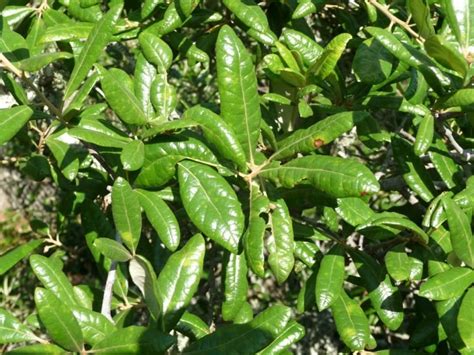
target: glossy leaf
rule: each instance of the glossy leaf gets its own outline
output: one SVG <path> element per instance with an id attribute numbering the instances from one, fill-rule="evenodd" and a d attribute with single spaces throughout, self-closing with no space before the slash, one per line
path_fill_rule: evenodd
<path id="1" fill-rule="evenodd" d="M 120 177 L 116 179 L 112 188 L 112 210 L 114 222 L 118 232 L 123 242 L 132 252 L 134 254 L 141 236 L 142 220 L 141 221 L 140 207 L 137 196 L 134 193 L 129 183 L 123 178 Z"/>
<path id="2" fill-rule="evenodd" d="M 242 170 L 246 170 L 246 160 L 244 151 L 231 127 L 226 122 L 220 118 L 220 116 L 205 108 L 200 106 L 196 106 L 184 112 L 183 119 L 190 119 L 199 124 L 207 141 L 214 145 L 220 154 L 224 157 L 236 163 Z"/>
<path id="3" fill-rule="evenodd" d="M 465 111 L 474 111 L 474 89 L 468 88 L 458 90 L 452 94 L 441 98 L 436 104 L 436 108 L 454 108 L 458 107 Z"/>
<path id="4" fill-rule="evenodd" d="M 159 197 L 159 193 L 155 192 L 137 189 L 135 192 L 137 194 L 139 202 L 145 213 L 148 219 L 157 233 L 160 239 L 167 248 L 172 251 L 176 250 L 179 245 L 180 239 L 180 228 L 177 220 L 173 212 L 163 200 Z"/>
<path id="5" fill-rule="evenodd" d="M 131 259 L 132 255 L 128 251 L 128 250 L 115 240 L 106 238 L 99 238 L 94 241 L 94 244 L 101 253 L 105 256 L 113 260 L 121 262 L 125 262 Z"/>
<path id="6" fill-rule="evenodd" d="M 223 26 L 220 30 L 216 45 L 218 87 L 220 96 L 221 108 L 221 116 L 232 128 L 236 134 L 238 139 L 246 154 L 247 159 L 252 162 L 254 158 L 254 152 L 259 135 L 261 115 L 257 90 L 257 83 L 255 71 L 250 55 L 247 51 L 242 42 L 235 33 L 229 26 Z"/>
<path id="7" fill-rule="evenodd" d="M 45 53 L 34 56 L 24 59 L 17 63 L 17 67 L 22 70 L 29 72 L 34 72 L 39 70 L 57 60 L 62 59 L 67 59 L 72 58 L 71 54 L 67 52 L 54 52 L 50 53 Z"/>
<path id="8" fill-rule="evenodd" d="M 178 171 L 180 190 L 180 195 L 185 209 L 192 222 L 207 236 L 231 252 L 236 254 L 241 234 L 242 236 L 244 225 L 244 218 L 240 203 L 235 193 L 232 188 L 223 177 L 218 174 L 214 169 L 195 162 L 188 161 L 184 161 L 178 164 Z"/>
<path id="9" fill-rule="evenodd" d="M 411 257 L 404 251 L 404 246 L 401 247 L 396 247 L 391 250 L 387 252 L 384 259 L 388 272 L 393 279 L 397 281 L 414 280 L 420 280 L 423 270 L 423 262 L 415 258 Z"/>
<path id="10" fill-rule="evenodd" d="M 472 311 L 474 308 L 474 288 L 471 287 L 466 293 L 463 298 L 462 301 L 457 319 L 457 323 L 459 331 L 460 336 L 468 349 L 474 349 L 474 335 L 472 331 L 474 326 L 473 321 L 472 315 Z"/>
<path id="11" fill-rule="evenodd" d="M 105 147 L 122 148 L 126 146 L 130 139 L 120 131 L 119 131 L 107 121 L 98 117 L 83 117 L 78 125 L 68 130 L 68 132 L 71 136 L 92 144 Z"/>
<path id="12" fill-rule="evenodd" d="M 268 260 L 269 265 L 279 284 L 281 284 L 287 279 L 293 268 L 294 264 L 294 238 L 292 220 L 287 205 L 283 199 L 279 199 L 279 200 L 272 202 L 273 208 L 270 215 L 271 229 L 272 232 L 271 237 L 268 243 L 268 249 L 269 253 Z"/>
<path id="13" fill-rule="evenodd" d="M 205 243 L 203 237 L 198 233 L 188 241 L 183 248 L 171 255 L 158 276 L 155 286 L 155 291 L 160 305 L 161 313 L 159 323 L 161 329 L 167 332 L 175 326 L 179 319 L 185 311 L 190 302 L 192 297 L 196 291 L 202 274 L 205 251 Z"/>
<path id="14" fill-rule="evenodd" d="M 343 53 L 345 49 L 347 44 L 352 37 L 349 33 L 342 33 L 333 38 L 327 45 L 321 55 L 315 63 L 309 68 L 309 72 L 314 73 L 318 78 L 322 79 L 326 79 L 336 67 L 338 61 Z"/>
<path id="15" fill-rule="evenodd" d="M 151 94 L 151 101 L 156 111 L 157 117 L 153 120 L 158 121 L 166 121 L 175 109 L 177 104 L 176 89 L 172 85 L 168 83 L 166 74 L 158 74 L 152 82 L 150 96 Z"/>
<path id="16" fill-rule="evenodd" d="M 433 140 L 434 130 L 434 117 L 430 114 L 424 116 L 418 128 L 416 139 L 414 146 L 414 151 L 416 155 L 420 156 L 426 153 L 431 144 Z"/>
<path id="17" fill-rule="evenodd" d="M 33 345 L 29 345 L 16 348 L 8 352 L 8 354 L 40 354 L 59 355 L 64 354 L 64 349 L 58 346 L 51 344 L 35 344 Z"/>
<path id="18" fill-rule="evenodd" d="M 33 271 L 42 284 L 49 290 L 63 303 L 67 305 L 72 305 L 76 304 L 72 285 L 66 276 L 58 266 L 49 258 L 37 254 L 30 256 L 30 264 Z"/>
<path id="19" fill-rule="evenodd" d="M 111 8 L 107 14 L 99 21 L 95 25 L 87 39 L 86 43 L 79 55 L 77 59 L 65 90 L 64 97 L 67 98 L 79 87 L 82 81 L 87 75 L 90 69 L 99 57 L 110 39 L 115 24 L 122 10 L 122 5 L 120 4 Z"/>
<path id="20" fill-rule="evenodd" d="M 261 175 L 266 178 L 287 188 L 291 188 L 299 184 L 309 184 L 313 186 L 317 189 L 334 197 L 341 197 L 362 196 L 368 194 L 377 192 L 380 188 L 376 179 L 368 168 L 354 160 L 344 159 L 329 156 L 317 155 L 299 158 L 291 161 L 283 165 L 272 165 L 262 170 Z"/>
<path id="21" fill-rule="evenodd" d="M 284 43 L 287 45 L 290 50 L 293 50 L 299 53 L 303 59 L 304 63 L 308 66 L 310 66 L 314 64 L 323 51 L 323 48 L 320 46 L 312 39 L 301 32 L 288 28 L 284 28 L 282 34 Z"/>
<path id="22" fill-rule="evenodd" d="M 0 256 L 0 275 L 4 274 L 13 267 L 20 261 L 27 256 L 44 242 L 41 240 L 31 240 L 8 251 Z"/>
<path id="23" fill-rule="evenodd" d="M 364 41 L 357 49 L 352 65 L 354 71 L 362 82 L 370 84 L 377 84 L 385 81 L 391 73 L 393 58 L 391 54 L 383 46 L 380 42 L 373 38 Z"/>
<path id="24" fill-rule="evenodd" d="M 418 32 L 422 37 L 427 38 L 434 34 L 435 32 L 433 25 L 431 22 L 430 10 L 429 5 L 423 0 L 407 0 L 407 6 L 410 12 L 417 27 Z"/>
<path id="25" fill-rule="evenodd" d="M 447 20 L 449 24 L 451 30 L 459 43 L 464 50 L 472 46 L 474 35 L 471 25 L 472 18 L 471 11 L 471 2 L 468 0 L 460 0 L 456 1 L 453 0 L 449 1 L 445 1 L 441 2 L 443 8 L 446 13 Z"/>
<path id="26" fill-rule="evenodd" d="M 155 65 L 159 74 L 165 74 L 171 65 L 173 57 L 171 49 L 163 40 L 153 34 L 149 32 L 143 32 L 139 37 L 140 46 L 142 47 L 143 53 L 147 60 Z"/>
<path id="27" fill-rule="evenodd" d="M 357 226 L 363 223 L 370 217 L 375 213 L 369 206 L 369 205 L 360 198 L 356 197 L 350 197 L 346 198 L 339 198 L 337 201 L 338 206 L 335 211 L 348 223 L 353 226 Z"/>
<path id="28" fill-rule="evenodd" d="M 37 339 L 35 335 L 27 326 L 23 324 L 16 318 L 11 314 L 5 310 L 0 308 L 0 344 L 8 344 L 20 342 L 33 341 Z"/>
<path id="29" fill-rule="evenodd" d="M 474 267 L 474 240 L 471 228 L 470 220 L 459 206 L 449 197 L 444 197 L 442 201 L 448 221 L 451 243 L 454 251 L 459 258 L 471 267 Z"/>
<path id="30" fill-rule="evenodd" d="M 80 325 L 76 320 L 71 310 L 55 296 L 54 292 L 41 288 L 36 288 L 34 297 L 39 316 L 46 329 L 53 340 L 58 344 L 68 350 L 77 352 L 81 352 L 83 348 L 83 336 Z"/>
<path id="31" fill-rule="evenodd" d="M 134 93 L 138 100 L 141 104 L 141 109 L 150 120 L 154 116 L 154 112 L 150 98 L 151 93 L 151 89 L 152 83 L 155 78 L 156 74 L 156 68 L 149 62 L 145 58 L 142 54 L 138 54 L 136 62 L 134 76 Z"/>
<path id="32" fill-rule="evenodd" d="M 342 341 L 352 350 L 362 350 L 368 342 L 370 334 L 369 324 L 364 312 L 357 302 L 351 299 L 343 289 L 338 297 L 331 307 L 331 309 L 337 329 Z"/>
<path id="33" fill-rule="evenodd" d="M 420 286 L 420 296 L 435 300 L 444 300 L 461 295 L 474 281 L 474 272 L 468 268 L 462 267 L 455 267 L 437 274 L 429 279 Z"/>
<path id="34" fill-rule="evenodd" d="M 197 316 L 189 312 L 185 312 L 180 319 L 176 327 L 179 332 L 184 334 L 189 337 L 195 339 L 199 339 L 209 334 L 210 332 L 209 328 L 203 320 Z"/>
<path id="35" fill-rule="evenodd" d="M 449 154 L 449 151 L 442 139 L 436 137 L 432 146 L 428 153 L 429 157 L 435 168 L 438 173 L 448 188 L 451 189 L 455 186 L 458 181 L 461 174 L 460 167 Z"/>
<path id="36" fill-rule="evenodd" d="M 273 158 L 280 159 L 291 157 L 297 153 L 309 153 L 331 142 L 338 137 L 352 128 L 354 124 L 363 120 L 368 116 L 368 112 L 357 111 L 352 112 L 346 112 L 335 114 L 324 119 L 305 129 L 298 130 L 278 143 L 278 150 L 274 153 Z"/>
<path id="37" fill-rule="evenodd" d="M 133 171 L 139 170 L 143 165 L 145 157 L 145 148 L 143 142 L 140 140 L 134 140 L 127 144 L 123 149 L 121 153 L 120 157 L 124 170 Z"/>
<path id="38" fill-rule="evenodd" d="M 227 321 L 233 320 L 237 315 L 243 306 L 247 299 L 248 282 L 247 281 L 247 264 L 244 254 L 237 255 L 231 253 L 228 258 L 225 268 L 224 289 L 224 300 L 222 306 L 222 315 L 224 320 Z"/>
<path id="39" fill-rule="evenodd" d="M 465 77 L 468 70 L 468 65 L 465 59 L 462 55 L 451 43 L 447 41 L 442 37 L 438 35 L 433 35 L 428 37 L 424 44 L 425 51 L 438 62 L 447 68 L 451 69 L 459 73 L 463 77 Z"/>
<path id="40" fill-rule="evenodd" d="M 73 306 L 71 310 L 79 325 L 82 331 L 84 338 L 84 340 L 87 344 L 94 345 L 101 341 L 110 334 L 116 330 L 116 328 L 112 322 L 103 315 L 99 313 L 92 311 L 82 307 L 77 306 Z"/>
<path id="41" fill-rule="evenodd" d="M 0 145 L 4 144 L 15 136 L 18 132 L 28 121 L 33 114 L 33 110 L 27 106 L 16 106 L 16 107 L 5 109 L 0 109 Z"/>
<path id="42" fill-rule="evenodd" d="M 323 256 L 317 275 L 315 292 L 316 296 L 316 301 L 319 311 L 321 311 L 331 306 L 339 298 L 343 285 L 345 277 L 345 254 L 343 249 L 340 245 L 335 245 Z"/>
<path id="43" fill-rule="evenodd" d="M 83 22 L 77 22 L 75 23 L 61 23 L 50 26 L 47 27 L 44 32 L 40 39 L 41 43 L 44 43 L 60 41 L 73 41 L 78 40 L 87 39 L 95 24 Z"/>
<path id="44" fill-rule="evenodd" d="M 356 230 L 362 230 L 370 227 L 377 226 L 386 226 L 401 230 L 406 229 L 410 230 L 420 237 L 421 240 L 426 243 L 428 242 L 428 235 L 419 227 L 413 222 L 407 218 L 400 217 L 396 215 L 380 214 L 382 215 L 375 215 L 366 222 L 358 226 Z"/>
<path id="45" fill-rule="evenodd" d="M 302 339 L 305 334 L 305 328 L 300 324 L 294 321 L 290 321 L 286 327 L 272 342 L 272 343 L 257 353 L 259 355 L 264 355 L 279 354 L 283 351 L 287 349 L 293 344 L 297 342 Z"/>
<path id="46" fill-rule="evenodd" d="M 128 124 L 143 125 L 147 122 L 147 117 L 143 111 L 140 103 L 136 97 L 135 97 L 132 85 L 129 85 L 130 79 L 126 73 L 120 69 L 112 68 L 104 74 L 101 81 L 102 89 L 104 90 L 105 96 L 110 106 L 123 121 Z"/>

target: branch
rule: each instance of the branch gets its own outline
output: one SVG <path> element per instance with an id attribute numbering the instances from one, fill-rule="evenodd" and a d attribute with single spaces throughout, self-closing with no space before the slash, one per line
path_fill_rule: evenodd
<path id="1" fill-rule="evenodd" d="M 460 158 L 466 161 L 473 161 L 474 159 L 474 152 L 471 150 L 466 149 L 462 148 L 456 140 L 453 133 L 450 129 L 443 125 L 439 125 L 442 130 L 444 135 L 449 141 L 452 146 L 456 151 L 459 154 Z"/>
<path id="2" fill-rule="evenodd" d="M 370 4 L 371 4 L 375 7 L 387 17 L 392 23 L 396 23 L 404 29 L 409 33 L 416 39 L 421 42 L 424 42 L 424 40 L 418 33 L 411 29 L 411 28 L 408 24 L 392 14 L 389 10 L 389 7 L 381 4 L 376 0 L 368 0 Z"/>

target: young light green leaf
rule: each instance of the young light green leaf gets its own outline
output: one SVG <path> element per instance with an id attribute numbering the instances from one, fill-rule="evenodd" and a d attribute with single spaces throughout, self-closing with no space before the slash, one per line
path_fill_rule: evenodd
<path id="1" fill-rule="evenodd" d="M 344 112 L 332 115 L 314 124 L 308 128 L 302 129 L 296 131 L 286 138 L 278 142 L 278 150 L 273 154 L 273 158 L 278 159 L 282 159 L 290 157 L 298 153 L 309 153 L 329 143 L 351 129 L 355 124 L 363 120 L 369 116 L 368 112 L 358 111 Z"/>
<path id="2" fill-rule="evenodd" d="M 204 238 L 198 233 L 188 241 L 183 248 L 171 255 L 159 275 L 155 284 L 155 292 L 160 305 L 161 313 L 159 321 L 159 325 L 162 330 L 167 332 L 175 326 L 181 316 L 185 311 L 197 289 L 202 274 L 205 251 L 205 245 Z"/>
<path id="3" fill-rule="evenodd" d="M 195 106 L 186 111 L 183 116 L 183 119 L 190 119 L 193 121 L 198 123 L 203 131 L 204 137 L 212 144 L 213 144 L 222 156 L 236 163 L 241 170 L 246 170 L 246 160 L 245 153 L 243 149 L 230 126 L 216 114 L 209 110 L 201 106 Z"/>
<path id="4" fill-rule="evenodd" d="M 216 45 L 216 51 L 218 86 L 221 103 L 221 114 L 223 119 L 231 126 L 246 154 L 248 160 L 253 162 L 254 158 L 254 152 L 260 132 L 260 125 L 261 115 L 257 87 L 257 83 L 255 69 L 250 55 L 239 38 L 229 26 L 223 26 L 219 33 Z"/>
<path id="5" fill-rule="evenodd" d="M 313 74 L 322 79 L 326 79 L 336 67 L 338 61 L 342 55 L 345 49 L 347 44 L 352 38 L 351 34 L 346 33 L 342 33 L 333 38 L 327 45 L 321 55 L 317 60 L 308 70 L 308 72 Z"/>
<path id="6" fill-rule="evenodd" d="M 466 88 L 464 89 L 460 89 L 451 94 L 447 96 L 442 97 L 435 103 L 435 108 L 442 108 L 442 109 L 459 107 L 464 111 L 474 111 L 474 89 L 470 88 Z"/>
<path id="7" fill-rule="evenodd" d="M 19 354 L 23 355 L 28 354 L 38 354 L 59 355 L 63 355 L 65 351 L 64 349 L 60 347 L 53 344 L 35 344 L 33 345 L 29 345 L 16 348 L 8 352 L 8 354 Z"/>
<path id="8" fill-rule="evenodd" d="M 71 310 L 55 296 L 54 292 L 41 288 L 36 288 L 34 297 L 40 320 L 44 325 L 50 336 L 57 344 L 68 350 L 76 352 L 81 352 L 83 349 L 83 345 L 84 341 L 82 331 Z"/>
<path id="9" fill-rule="evenodd" d="M 429 279 L 421 285 L 419 295 L 428 298 L 435 300 L 444 300 L 461 295 L 474 281 L 474 271 L 465 267 L 454 267 L 450 269 L 437 274 Z"/>
<path id="10" fill-rule="evenodd" d="M 430 114 L 426 114 L 422 120 L 418 128 L 415 142 L 414 147 L 414 151 L 417 156 L 420 156 L 426 153 L 431 144 L 433 140 L 434 130 L 434 117 Z"/>
<path id="11" fill-rule="evenodd" d="M 70 306 L 76 304 L 72 285 L 66 276 L 52 260 L 43 256 L 34 254 L 30 258 L 30 264 L 33 271 L 44 287 L 51 291 L 63 303 Z"/>
<path id="12" fill-rule="evenodd" d="M 316 155 L 312 155 L 292 160 L 284 165 L 274 164 L 263 169 L 260 175 L 286 188 L 292 188 L 296 185 L 301 184 L 309 184 L 313 186 L 317 189 L 334 197 L 356 197 L 377 192 L 380 188 L 379 184 L 372 172 L 365 166 L 355 160 L 345 159 L 330 156 Z"/>
<path id="13" fill-rule="evenodd" d="M 247 281 L 247 265 L 244 253 L 239 255 L 230 253 L 225 267 L 224 290 L 224 301 L 222 305 L 222 316 L 225 321 L 230 321 L 235 318 L 243 306 L 247 299 L 248 282 Z"/>
<path id="14" fill-rule="evenodd" d="M 38 247 L 43 243 L 43 240 L 31 240 L 8 251 L 0 256 L 0 275 L 2 275 L 13 267 L 20 261 L 27 256 Z"/>
<path id="15" fill-rule="evenodd" d="M 123 4 L 117 4 L 109 10 L 109 12 L 98 21 L 95 25 L 87 39 L 86 43 L 82 49 L 76 61 L 75 65 L 68 82 L 65 90 L 64 97 L 67 98 L 79 87 L 82 81 L 87 75 L 90 69 L 99 57 L 110 39 L 115 24 L 122 10 Z"/>
<path id="16" fill-rule="evenodd" d="M 305 65 L 310 66 L 314 64 L 323 51 L 323 48 L 320 46 L 312 39 L 301 32 L 288 28 L 284 28 L 282 33 L 282 37 L 283 42 L 287 45 L 290 50 L 298 52 L 301 56 Z"/>
<path id="17" fill-rule="evenodd" d="M 340 295 L 332 305 L 331 308 L 337 329 L 342 341 L 353 351 L 364 349 L 369 340 L 370 333 L 368 321 L 362 309 L 357 302 L 351 299 L 344 290 L 341 290 Z"/>
<path id="18" fill-rule="evenodd" d="M 135 96 L 134 93 L 129 76 L 122 69 L 113 68 L 104 73 L 101 82 L 102 88 L 108 103 L 120 118 L 122 120 L 127 124 L 144 125 L 148 120 L 142 109 L 141 104 Z"/>
<path id="19" fill-rule="evenodd" d="M 18 132 L 28 121 L 33 114 L 33 110 L 27 106 L 22 105 L 11 108 L 3 109 L 0 110 L 0 145 L 4 144 L 15 136 Z"/>
<path id="20" fill-rule="evenodd" d="M 332 305 L 339 298 L 343 285 L 345 277 L 345 255 L 344 250 L 340 245 L 335 245 L 324 256 L 321 261 L 320 267 L 317 274 L 315 293 L 316 297 L 316 301 L 319 311 L 322 311 Z"/>
<path id="21" fill-rule="evenodd" d="M 294 264 L 294 238 L 292 220 L 287 205 L 283 199 L 280 199 L 271 203 L 274 205 L 270 216 L 271 229 L 272 233 L 268 243 L 268 249 L 269 253 L 268 262 L 272 271 L 276 278 L 278 283 L 281 284 L 287 279 L 293 268 Z"/>
<path id="22" fill-rule="evenodd" d="M 0 308 L 0 344 L 10 344 L 20 342 L 33 341 L 37 339 L 35 335 L 27 326 L 23 324 L 16 318 L 11 314 L 5 310 Z"/>
<path id="23" fill-rule="evenodd" d="M 474 267 L 474 240 L 471 228 L 471 224 L 469 219 L 460 207 L 449 197 L 444 197 L 442 202 L 446 216 L 447 216 L 450 233 L 451 243 L 455 254 L 470 267 Z"/>
<path id="24" fill-rule="evenodd" d="M 466 293 L 463 298 L 462 301 L 457 318 L 457 324 L 459 331 L 459 335 L 461 336 L 462 340 L 468 349 L 474 349 L 474 336 L 473 332 L 474 326 L 474 321 L 472 317 L 472 312 L 474 309 L 474 288 L 471 287 Z"/>
<path id="25" fill-rule="evenodd" d="M 105 256 L 113 260 L 121 262 L 125 262 L 131 259 L 132 255 L 128 251 L 128 250 L 115 240 L 107 238 L 97 238 L 94 242 L 94 244 L 101 253 Z"/>
<path id="26" fill-rule="evenodd" d="M 94 345 L 91 350 L 95 354 L 160 354 L 165 353 L 168 348 L 175 343 L 175 338 L 167 334 L 162 333 L 152 328 L 147 328 L 139 326 L 130 326 L 118 330 L 110 334 L 101 341 Z"/>
<path id="27" fill-rule="evenodd" d="M 166 42 L 157 36 L 149 32 L 143 32 L 139 37 L 139 43 L 142 48 L 144 56 L 147 60 L 155 65 L 159 74 L 166 74 L 171 65 L 173 58 L 173 54 L 171 49 Z"/>
<path id="28" fill-rule="evenodd" d="M 159 196 L 159 192 L 155 192 L 137 189 L 135 191 L 141 206 L 145 212 L 148 219 L 157 233 L 160 239 L 167 248 L 172 251 L 175 251 L 179 245 L 180 239 L 180 229 L 179 224 L 173 212 L 163 200 Z"/>
<path id="29" fill-rule="evenodd" d="M 130 185 L 126 180 L 121 177 L 116 179 L 112 188 L 112 210 L 114 222 L 117 230 L 124 244 L 135 254 L 136 249 L 140 239 L 141 234 L 142 222 L 139 202 Z"/>
<path id="30" fill-rule="evenodd" d="M 145 157 L 145 148 L 144 143 L 140 140 L 133 140 L 123 147 L 120 157 L 124 170 L 131 171 L 135 171 L 140 169 L 143 165 Z"/>
<path id="31" fill-rule="evenodd" d="M 192 222 L 207 236 L 225 248 L 233 253 L 237 253 L 238 246 L 244 227 L 244 217 L 240 203 L 234 191 L 224 178 L 218 174 L 215 170 L 207 166 L 197 163 L 189 161 L 184 161 L 178 164 L 178 171 L 180 194 L 185 209 Z"/>
<path id="32" fill-rule="evenodd" d="M 144 0 L 143 3 L 143 5 L 141 9 L 141 17 L 144 18 L 150 16 L 158 5 L 164 1 L 162 0 Z"/>

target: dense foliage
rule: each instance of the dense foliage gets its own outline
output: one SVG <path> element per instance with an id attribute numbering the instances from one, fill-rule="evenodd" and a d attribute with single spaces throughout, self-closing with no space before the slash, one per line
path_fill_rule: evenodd
<path id="1" fill-rule="evenodd" d="M 277 354 L 296 350 L 308 352 L 312 345 L 304 336 L 313 330 L 307 316 L 329 309 L 340 339 L 340 351 L 400 349 L 403 354 L 413 351 L 473 353 L 474 349 L 474 240 L 471 228 L 474 203 L 474 181 L 472 177 L 474 104 L 471 62 L 474 55 L 474 5 L 468 0 L 346 1 L 298 0 L 255 3 L 251 0 L 150 0 L 138 1 L 60 0 L 26 1 L 1 1 L 0 48 L 1 80 L 17 104 L 0 110 L 0 143 L 7 162 L 20 170 L 24 178 L 54 185 L 58 192 L 54 208 L 54 223 L 31 219 L 31 239 L 0 255 L 0 275 L 8 275 L 26 259 L 37 280 L 31 314 L 18 316 L 12 309 L 0 308 L 0 343 L 13 353 L 130 353 Z"/>

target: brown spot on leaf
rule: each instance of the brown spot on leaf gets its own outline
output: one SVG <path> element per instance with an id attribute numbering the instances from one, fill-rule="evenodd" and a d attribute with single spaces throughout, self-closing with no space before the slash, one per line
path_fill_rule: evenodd
<path id="1" fill-rule="evenodd" d="M 313 145 L 314 143 L 315 148 L 319 148 L 325 144 L 325 142 L 321 139 L 315 139 Z"/>
<path id="2" fill-rule="evenodd" d="M 366 191 L 362 191 L 360 194 L 361 197 L 366 196 L 368 193 Z"/>

